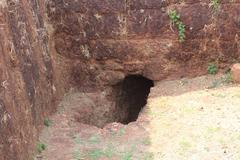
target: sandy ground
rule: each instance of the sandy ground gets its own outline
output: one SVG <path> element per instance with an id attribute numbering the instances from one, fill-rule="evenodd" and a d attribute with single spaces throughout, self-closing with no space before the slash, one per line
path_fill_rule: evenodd
<path id="1" fill-rule="evenodd" d="M 53 123 L 50 127 L 46 127 L 42 133 L 39 142 L 47 145 L 47 149 L 40 154 L 34 159 L 53 160 L 240 160 L 240 86 L 229 84 L 228 78 L 224 75 L 216 76 L 205 76 L 192 79 L 184 79 L 173 81 L 166 81 L 157 83 L 151 90 L 147 105 L 141 113 L 137 121 L 126 125 L 115 123 L 109 124 L 102 129 L 96 127 L 78 123 L 71 119 L 71 112 L 63 105 L 59 107 L 59 111 L 51 118 Z"/>

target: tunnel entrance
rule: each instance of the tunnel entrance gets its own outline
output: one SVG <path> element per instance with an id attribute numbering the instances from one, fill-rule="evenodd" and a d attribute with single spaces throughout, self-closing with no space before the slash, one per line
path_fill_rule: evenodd
<path id="1" fill-rule="evenodd" d="M 120 117 L 119 123 L 120 122 L 124 124 L 127 124 L 131 122 L 136 121 L 142 108 L 146 105 L 148 96 L 150 92 L 150 88 L 154 86 L 154 85 L 153 81 L 140 75 L 129 75 L 121 82 L 120 82 L 118 86 L 119 88 L 118 90 L 119 92 L 117 96 L 117 105 L 116 103 Z"/>
<path id="2" fill-rule="evenodd" d="M 125 77 L 122 81 L 115 85 L 105 89 L 103 93 L 102 89 L 95 92 L 77 92 L 69 95 L 63 103 L 66 108 L 70 109 L 74 119 L 78 122 L 90 125 L 93 125 L 102 128 L 111 123 L 116 122 L 124 124 L 127 124 L 131 122 L 136 121 L 142 108 L 146 105 L 149 93 L 150 93 L 150 88 L 154 86 L 153 81 L 140 75 L 130 75 Z"/>

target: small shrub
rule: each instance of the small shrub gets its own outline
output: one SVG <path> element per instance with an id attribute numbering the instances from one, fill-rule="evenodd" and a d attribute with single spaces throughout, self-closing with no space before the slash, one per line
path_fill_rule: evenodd
<path id="1" fill-rule="evenodd" d="M 50 127 L 52 125 L 52 121 L 50 119 L 46 119 L 44 120 L 44 124 L 46 127 Z"/>
<path id="2" fill-rule="evenodd" d="M 185 33 L 185 25 L 181 22 L 179 22 L 178 26 L 179 34 L 179 38 L 182 43 L 185 39 L 186 38 Z"/>
<path id="3" fill-rule="evenodd" d="M 218 68 L 217 64 L 213 63 L 211 64 L 209 64 L 208 69 L 208 73 L 213 75 L 217 74 L 218 70 Z"/>
<path id="4" fill-rule="evenodd" d="M 181 22 L 180 18 L 180 14 L 178 14 L 176 10 L 172 10 L 171 12 L 170 10 L 169 16 L 171 20 L 174 24 L 178 23 L 180 20 Z"/>
<path id="5" fill-rule="evenodd" d="M 185 40 L 186 36 L 185 34 L 186 32 L 185 26 L 181 20 L 180 14 L 176 12 L 178 11 L 175 10 L 171 10 L 173 11 L 170 11 L 169 15 L 170 19 L 173 24 L 177 25 L 179 34 L 179 38 L 180 42 L 183 42 Z"/>
<path id="6" fill-rule="evenodd" d="M 42 143 L 38 143 L 37 146 L 37 150 L 39 153 L 43 153 L 41 152 L 43 151 L 47 148 L 46 144 Z"/>

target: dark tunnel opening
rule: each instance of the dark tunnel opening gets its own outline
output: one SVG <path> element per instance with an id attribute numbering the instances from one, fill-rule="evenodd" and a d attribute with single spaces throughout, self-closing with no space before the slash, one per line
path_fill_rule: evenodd
<path id="1" fill-rule="evenodd" d="M 120 118 L 119 122 L 124 123 L 122 124 L 127 124 L 131 122 L 136 121 L 138 117 L 140 112 L 147 103 L 147 99 L 150 92 L 150 88 L 154 86 L 154 82 L 151 80 L 140 75 L 129 75 L 121 82 L 119 84 L 119 92 L 117 96 L 117 107 L 119 110 L 120 114 Z"/>

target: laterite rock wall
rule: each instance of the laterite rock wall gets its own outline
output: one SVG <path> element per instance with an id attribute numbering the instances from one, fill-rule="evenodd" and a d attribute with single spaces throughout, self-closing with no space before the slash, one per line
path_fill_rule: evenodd
<path id="1" fill-rule="evenodd" d="M 239 58 L 240 9 L 240 0 L 235 0 L 231 1 L 225 0 L 216 5 L 210 0 L 185 0 L 181 1 L 175 0 L 74 0 L 50 0 L 47 6 L 48 10 L 47 14 L 53 24 L 54 34 L 53 34 L 56 52 L 66 58 L 74 61 L 75 68 L 72 73 L 76 83 L 81 86 L 87 85 L 94 85 L 98 86 L 107 85 L 114 85 L 125 76 L 129 74 L 140 74 L 153 80 L 160 80 L 168 78 L 175 78 L 205 74 L 209 63 L 216 62 L 223 68 L 235 61 Z M 186 27 L 186 38 L 184 42 L 179 42 L 177 27 L 172 24 L 168 15 L 171 10 L 176 10 L 181 16 L 181 20 Z"/>
<path id="2" fill-rule="evenodd" d="M 64 67 L 65 61 L 64 63 L 58 60 L 56 55 L 51 51 L 50 42 L 50 38 L 47 26 L 45 22 L 45 2 L 37 0 L 0 0 L 0 160 L 25 160 L 32 159 L 33 151 L 36 150 L 36 142 L 39 131 L 44 120 L 48 115 L 56 110 L 56 102 L 64 93 L 68 87 L 65 79 L 64 72 L 68 68 L 58 69 Z M 57 77 L 61 74 L 61 79 Z M 59 63 L 59 67 L 55 66 Z"/>

